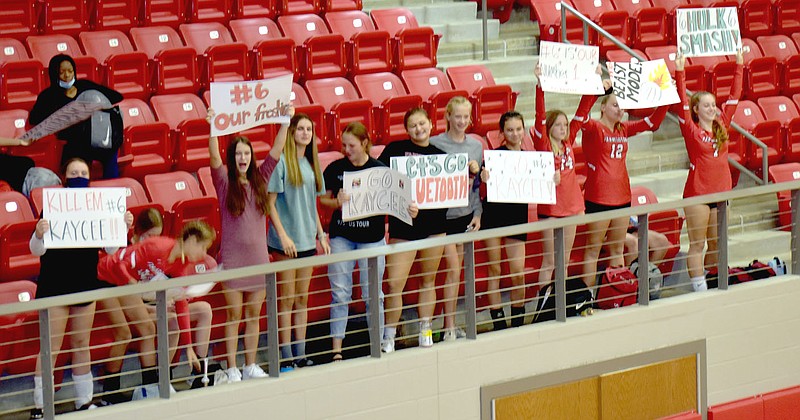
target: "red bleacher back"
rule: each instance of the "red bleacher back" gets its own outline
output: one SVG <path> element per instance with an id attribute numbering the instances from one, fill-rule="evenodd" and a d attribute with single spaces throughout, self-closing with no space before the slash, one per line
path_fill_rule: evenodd
<path id="1" fill-rule="evenodd" d="M 377 142 L 383 144 L 387 144 L 392 141 L 408 138 L 404 121 L 404 115 L 410 109 L 423 106 L 421 96 L 414 94 L 409 94 L 398 76 L 388 72 L 355 75 L 354 79 L 355 84 L 362 97 L 371 101 L 374 109 L 374 116 L 378 131 Z"/>
<path id="2" fill-rule="evenodd" d="M 231 20 L 229 25 L 236 41 L 245 43 L 250 49 L 251 73 L 253 79 L 263 79 L 273 77 L 288 72 L 294 74 L 294 81 L 299 80 L 299 73 L 295 51 L 295 44 L 293 40 L 283 36 L 275 22 L 265 17 L 257 17 L 245 19 Z"/>
<path id="3" fill-rule="evenodd" d="M 776 34 L 790 35 L 794 33 L 800 32 L 800 0 L 778 0 L 773 3 L 775 10 L 775 25 L 774 30 Z"/>
<path id="4" fill-rule="evenodd" d="M 297 46 L 296 51 L 300 74 L 302 80 L 344 76 L 347 72 L 344 39 L 341 34 L 331 34 L 324 22 L 319 16 L 312 14 L 302 14 L 278 17 L 278 25 L 285 36 L 292 39 Z"/>
<path id="5" fill-rule="evenodd" d="M 642 50 L 648 47 L 655 46 L 666 45 L 669 38 L 667 12 L 663 7 L 653 7 L 652 3 L 648 0 L 612 0 L 617 10 L 625 11 L 629 14 L 628 24 L 631 35 L 631 45 L 636 48 Z"/>
<path id="6" fill-rule="evenodd" d="M 22 41 L 28 36 L 38 33 L 38 25 L 36 7 L 36 2 L 29 0 L 7 0 L 3 2 L 3 12 L 0 16 L 0 37 L 11 37 L 16 39 Z"/>
<path id="7" fill-rule="evenodd" d="M 777 60 L 780 80 L 781 93 L 787 96 L 800 92 L 800 51 L 792 39 L 785 35 L 773 35 L 771 36 L 760 36 L 757 40 L 765 55 L 773 57 Z"/>
<path id="8" fill-rule="evenodd" d="M 317 139 L 319 151 L 325 151 L 330 149 L 330 144 L 327 126 L 326 125 L 325 116 L 326 110 L 321 104 L 312 103 L 305 88 L 297 83 L 293 83 L 291 95 L 291 99 L 295 107 L 296 114 L 306 114 L 314 123 L 315 132 Z"/>
<path id="9" fill-rule="evenodd" d="M 782 96 L 759 98 L 758 103 L 766 119 L 777 121 L 781 124 L 781 137 L 784 145 L 783 160 L 796 162 L 800 161 L 800 109 L 790 98 Z"/>
<path id="10" fill-rule="evenodd" d="M 758 44 L 750 38 L 743 38 L 744 77 L 743 84 L 743 97 L 753 100 L 765 96 L 769 96 L 776 95 L 779 91 L 779 78 L 777 62 L 776 58 L 764 54 Z"/>
<path id="11" fill-rule="evenodd" d="M 47 34 L 65 34 L 74 36 L 83 31 L 89 30 L 89 17 L 88 2 L 85 0 L 60 0 L 56 1 L 50 1 L 40 2 L 41 10 L 40 12 L 41 32 Z"/>
<path id="12" fill-rule="evenodd" d="M 467 65 L 465 66 L 451 67 L 447 68 L 446 73 L 456 89 L 466 90 L 470 94 L 469 98 L 473 105 L 472 114 L 472 131 L 484 135 L 487 131 L 498 129 L 500 116 L 507 111 L 515 108 L 516 96 L 508 85 L 496 85 L 490 71 L 484 65 Z"/>
<path id="13" fill-rule="evenodd" d="M 29 110 L 35 102 L 39 93 L 47 86 L 43 76 L 44 72 L 43 66 L 39 61 L 30 58 L 24 45 L 19 40 L 12 38 L 0 38 L 0 86 L 0 109 L 8 109 L 21 108 Z"/>
<path id="14" fill-rule="evenodd" d="M 752 38 L 772 34 L 775 18 L 773 10 L 773 6 L 770 0 L 744 0 L 737 2 L 739 23 L 742 38 Z"/>
<path id="15" fill-rule="evenodd" d="M 150 95 L 150 77 L 148 73 L 148 57 L 144 52 L 136 51 L 127 36 L 119 30 L 108 30 L 104 31 L 84 31 L 79 34 L 80 41 L 87 54 L 96 58 L 100 64 L 101 76 L 104 85 L 121 93 L 127 98 L 147 99 Z"/>
<path id="16" fill-rule="evenodd" d="M 134 0 L 95 0 L 94 4 L 90 11 L 90 25 L 93 30 L 109 30 L 114 29 L 127 32 L 131 28 L 139 25 L 139 19 L 140 1 Z"/>
<path id="17" fill-rule="evenodd" d="M 407 70 L 401 72 L 401 77 L 407 88 L 410 93 L 420 95 L 423 100 L 423 105 L 433 122 L 432 135 L 438 134 L 446 130 L 446 121 L 445 116 L 447 103 L 455 96 L 462 96 L 468 99 L 469 93 L 465 90 L 458 90 L 454 89 L 450 81 L 442 71 L 433 67 Z"/>
<path id="18" fill-rule="evenodd" d="M 306 82 L 305 86 L 313 103 L 321 104 L 328 112 L 326 116 L 326 124 L 328 131 L 329 146 L 327 150 L 337 151 L 341 149 L 340 139 L 339 135 L 349 122 L 361 121 L 365 126 L 373 139 L 376 135 L 372 114 L 372 105 L 370 101 L 360 98 L 356 89 L 347 79 L 341 77 L 333 78 L 310 80 Z"/>
<path id="19" fill-rule="evenodd" d="M 740 101 L 736 111 L 733 117 L 733 121 L 752 134 L 768 146 L 768 161 L 770 165 L 778 163 L 782 157 L 783 148 L 780 136 L 780 124 L 776 121 L 766 121 L 759 107 L 753 102 L 748 100 Z M 747 140 L 739 138 L 739 134 L 732 129 L 729 133 L 729 141 L 739 144 L 739 150 L 743 150 L 742 163 L 749 167 L 754 169 L 761 168 L 761 162 L 762 150 Z"/>
<path id="20" fill-rule="evenodd" d="M 197 67 L 195 49 L 185 46 L 173 28 L 166 26 L 153 26 L 149 27 L 131 28 L 130 34 L 136 49 L 147 54 L 151 64 L 150 69 L 151 84 L 156 94 L 195 93 L 199 87 L 199 72 Z"/>
<path id="21" fill-rule="evenodd" d="M 147 173 L 160 173 L 169 171 L 173 165 L 173 152 L 169 125 L 164 122 L 160 122 L 156 120 L 148 104 L 138 99 L 125 99 L 119 103 L 124 123 L 124 140 L 119 156 L 132 156 L 132 161 L 121 168 L 122 175 L 134 178 L 141 181 Z"/>
<path id="22" fill-rule="evenodd" d="M 176 168 L 181 170 L 194 171 L 208 163 L 208 137 L 211 129 L 206 121 L 207 110 L 201 98 L 193 94 L 176 94 L 174 95 L 157 95 L 150 98 L 153 109 L 159 121 L 166 122 L 172 131 L 172 136 L 177 145 L 176 158 Z"/>
<path id="23" fill-rule="evenodd" d="M 175 28 L 186 21 L 186 0 L 142 0 L 142 13 L 144 26 L 152 26 L 165 25 Z"/>
<path id="24" fill-rule="evenodd" d="M 346 10 L 348 11 L 326 12 L 324 19 L 332 33 L 341 34 L 345 40 L 348 66 L 350 75 L 386 71 L 392 71 L 392 59 L 390 41 L 391 37 L 387 31 L 376 29 L 368 15 L 360 10 Z"/>
<path id="25" fill-rule="evenodd" d="M 32 278 L 38 274 L 39 268 L 39 258 L 31 255 L 28 243 L 36 225 L 37 221 L 32 212 L 28 199 L 20 193 L 15 191 L 0 192 L 0 281 L 8 281 L 21 279 Z"/>
<path id="26" fill-rule="evenodd" d="M 79 46 L 77 41 L 69 35 L 63 34 L 54 34 L 50 35 L 29 36 L 26 41 L 33 58 L 42 63 L 48 83 L 47 72 L 47 67 L 51 58 L 58 54 L 66 54 L 71 56 L 75 62 L 76 66 L 76 78 L 81 79 L 87 79 L 97 82 L 101 82 L 98 76 L 97 61 L 94 57 L 85 56 Z"/>
<path id="27" fill-rule="evenodd" d="M 407 69 L 431 67 L 436 67 L 436 54 L 438 47 L 438 40 L 431 27 L 420 27 L 414 15 L 407 8 L 392 8 L 388 9 L 374 9 L 370 13 L 377 29 L 386 30 L 393 38 L 394 66 L 396 73 Z"/>
<path id="28" fill-rule="evenodd" d="M 188 4 L 188 9 L 187 20 L 190 22 L 215 22 L 226 23 L 231 19 L 233 12 L 233 0 L 187 0 Z"/>
<path id="29" fill-rule="evenodd" d="M 266 17 L 264 18 L 274 19 L 277 15 L 277 2 L 274 0 L 236 0 L 234 7 L 234 16 L 236 19 L 257 18 Z"/>
<path id="30" fill-rule="evenodd" d="M 211 82 L 234 81 L 248 80 L 249 76 L 248 48 L 245 44 L 235 42 L 228 30 L 224 25 L 218 22 L 210 22 L 206 23 L 191 23 L 179 25 L 179 31 L 187 46 L 195 49 L 201 71 L 201 83 L 206 89 Z"/>

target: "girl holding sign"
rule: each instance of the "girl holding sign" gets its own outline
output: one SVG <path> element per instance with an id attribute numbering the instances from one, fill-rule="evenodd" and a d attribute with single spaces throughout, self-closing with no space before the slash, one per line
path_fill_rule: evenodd
<path id="1" fill-rule="evenodd" d="M 388 353 L 394 351 L 396 331 L 401 316 L 403 303 L 402 294 L 412 266 L 417 255 L 417 250 L 401 253 L 392 253 L 387 256 L 387 280 L 389 291 L 385 299 L 386 312 L 385 317 L 386 322 L 385 335 L 382 345 L 382 350 Z M 386 146 L 378 160 L 389 166 L 392 157 L 445 154 L 430 143 L 431 119 L 423 108 L 414 108 L 406 112 L 404 119 L 405 126 L 410 139 L 392 142 Z M 436 301 L 435 279 L 443 252 L 443 247 L 439 246 L 418 251 L 422 278 L 419 287 L 419 298 L 418 309 L 420 321 L 419 326 L 419 346 L 424 347 L 431 347 L 433 343 L 431 322 L 434 314 Z M 444 235 L 446 231 L 446 219 L 447 209 L 427 209 L 418 211 L 413 227 L 394 217 L 389 217 L 389 231 L 390 243 L 397 243 Z"/>
<path id="2" fill-rule="evenodd" d="M 565 113 L 560 110 L 545 111 L 545 100 L 541 84 L 537 82 L 536 89 L 536 115 L 533 130 L 533 141 L 537 150 L 553 152 L 555 160 L 556 205 L 539 204 L 537 208 L 539 220 L 554 217 L 564 217 L 584 214 L 585 206 L 575 170 L 575 156 L 573 150 L 575 139 L 581 123 L 575 119 L 570 122 Z M 552 229 L 542 231 L 543 258 L 538 280 L 540 289 L 544 289 L 552 280 L 554 269 L 554 235 Z M 564 254 L 568 261 L 574 241 L 577 226 L 573 225 L 564 228 Z M 575 114 L 579 115 L 588 115 L 595 100 L 593 96 L 584 95 Z M 535 72 L 538 79 L 541 74 L 540 68 L 537 64 Z"/>
<path id="3" fill-rule="evenodd" d="M 47 249 L 43 238 L 50 229 L 50 222 L 42 217 L 37 223 L 29 245 L 31 253 L 41 259 L 40 274 L 37 283 L 36 299 L 94 290 L 109 286 L 98 279 L 98 248 L 79 248 Z M 93 382 L 89 344 L 95 310 L 95 301 L 69 306 L 53 307 L 49 309 L 50 321 L 50 334 L 52 354 L 51 366 L 55 366 L 56 358 L 61 349 L 68 322 L 71 328 L 70 335 L 70 343 L 72 350 L 73 375 L 76 398 L 75 405 L 77 411 L 96 407 L 92 404 L 93 392 Z M 64 166 L 64 185 L 68 188 L 87 188 L 89 184 L 90 169 L 87 163 L 79 158 L 70 158 Z M 34 407 L 31 411 L 31 419 L 43 418 L 43 379 L 41 375 L 41 353 L 36 362 L 34 378 Z M 133 216 L 128 211 L 124 217 L 129 228 L 133 222 Z M 117 249 L 105 249 L 112 253 Z"/>
<path id="4" fill-rule="evenodd" d="M 445 118 L 447 122 L 447 131 L 431 138 L 430 143 L 448 154 L 463 153 L 468 153 L 470 181 L 474 181 L 474 177 L 480 170 L 483 158 L 483 146 L 479 141 L 466 135 L 466 131 L 471 123 L 470 117 L 472 109 L 471 103 L 465 98 L 461 96 L 457 96 L 449 100 L 446 109 Z M 443 290 L 444 298 L 444 340 L 448 341 L 466 337 L 465 331 L 455 326 L 455 315 L 463 255 L 463 244 L 458 244 L 445 245 L 444 252 L 447 263 L 447 272 L 445 286 Z M 479 189 L 471 187 L 469 193 L 469 205 L 465 207 L 451 208 L 447 210 L 447 234 L 456 234 L 479 230 L 482 211 Z"/>
<path id="5" fill-rule="evenodd" d="M 269 263 L 266 235 L 269 210 L 267 184 L 280 159 L 287 137 L 288 125 L 282 125 L 275 137 L 270 153 L 260 165 L 256 164 L 253 148 L 249 140 L 242 136 L 234 136 L 227 147 L 226 168 L 219 151 L 218 138 L 214 136 L 209 138 L 209 150 L 211 173 L 216 194 L 220 203 L 221 229 L 220 262 L 227 269 Z M 253 276 L 222 283 L 222 287 L 226 302 L 227 321 L 224 328 L 227 366 L 226 374 L 230 382 L 267 376 L 256 362 L 256 356 L 260 331 L 259 318 L 266 295 L 266 287 L 263 276 Z M 238 370 L 236 359 L 240 326 L 243 309 L 245 317 L 244 352 L 245 365 L 243 373 Z M 214 116 L 214 111 L 210 109 L 206 120 L 210 123 Z M 294 115 L 294 107 L 289 107 L 289 115 Z"/>
<path id="6" fill-rule="evenodd" d="M 525 261 L 525 242 L 528 234 L 518 234 L 501 238 L 491 238 L 484 240 L 489 263 L 488 267 L 487 294 L 494 331 L 507 328 L 501 297 L 499 290 L 502 271 L 502 251 L 505 250 L 508 262 L 509 274 L 513 286 L 510 292 L 511 308 L 511 326 L 516 327 L 523 325 L 525 313 L 524 301 L 525 297 L 525 282 L 523 273 Z M 483 205 L 484 211 L 482 220 L 484 228 L 497 228 L 528 223 L 528 204 L 514 203 L 493 203 L 486 201 Z M 522 151 L 522 145 L 525 135 L 525 128 L 523 116 L 515 111 L 509 111 L 502 115 L 499 122 L 499 126 L 504 142 L 496 150 Z M 487 181 L 491 175 L 485 168 L 481 174 L 483 181 Z"/>
<path id="7" fill-rule="evenodd" d="M 272 227 L 269 231 L 269 249 L 275 261 L 312 256 L 316 254 L 318 238 L 325 255 L 330 253 L 330 247 L 317 211 L 316 196 L 325 194 L 325 186 L 320 167 L 312 120 L 304 113 L 292 116 L 287 132 L 285 150 L 270 180 L 268 200 Z M 278 273 L 277 277 L 280 289 L 280 297 L 278 302 L 282 367 L 284 371 L 297 367 L 311 366 L 313 362 L 305 357 L 305 340 L 306 334 L 308 293 L 313 267 L 308 266 Z M 292 346 L 292 331 L 295 342 Z"/>
<path id="8" fill-rule="evenodd" d="M 584 113 L 577 113 L 574 118 L 580 125 L 582 132 L 582 143 L 588 170 L 584 191 L 586 213 L 592 213 L 630 207 L 631 195 L 629 178 L 626 163 L 629 137 L 645 131 L 652 131 L 657 129 L 665 117 L 669 106 L 658 107 L 650 116 L 638 121 L 622 121 L 625 112 L 619 106 L 616 96 L 612 92 L 601 99 L 601 118 L 597 120 L 590 119 L 588 111 Z M 588 223 L 588 235 L 583 264 L 583 281 L 592 292 L 595 285 L 598 258 L 604 239 L 608 241 L 610 267 L 624 267 L 624 242 L 629 220 L 628 216 L 615 219 Z M 605 78 L 603 82 L 607 92 L 611 86 L 611 82 Z"/>
<path id="9" fill-rule="evenodd" d="M 736 55 L 736 71 L 729 99 L 724 103 L 722 114 L 718 113 L 715 96 L 708 92 L 696 92 L 687 100 L 686 95 L 684 65 L 685 57 L 679 55 L 676 59 L 676 81 L 683 108 L 679 118 L 680 127 L 685 141 L 690 163 L 690 169 L 683 193 L 684 198 L 719 192 L 728 191 L 733 187 L 728 161 L 728 131 L 742 91 L 743 55 L 740 49 Z M 704 267 L 717 265 L 717 212 L 716 203 L 694 205 L 684 208 L 690 243 L 687 264 L 694 291 L 707 290 Z M 703 252 L 707 243 L 708 249 L 704 259 Z"/>

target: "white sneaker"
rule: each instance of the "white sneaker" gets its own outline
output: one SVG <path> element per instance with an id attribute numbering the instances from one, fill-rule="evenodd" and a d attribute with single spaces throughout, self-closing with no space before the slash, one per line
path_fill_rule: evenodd
<path id="1" fill-rule="evenodd" d="M 240 371 L 239 371 L 237 367 L 232 367 L 225 370 L 228 378 L 228 383 L 230 383 L 242 381 L 242 375 Z"/>
<path id="2" fill-rule="evenodd" d="M 391 353 L 395 351 L 395 339 L 396 338 L 393 337 L 389 338 L 385 338 L 385 339 L 381 341 L 381 351 L 384 353 Z"/>
<path id="3" fill-rule="evenodd" d="M 420 321 L 419 326 L 419 347 L 433 347 L 433 339 L 431 325 L 431 321 Z"/>
<path id="4" fill-rule="evenodd" d="M 466 334 L 464 330 L 460 327 L 451 328 L 446 330 L 444 334 L 443 341 L 454 341 L 460 339 L 466 338 Z"/>
<path id="5" fill-rule="evenodd" d="M 268 377 L 268 374 L 257 364 L 254 363 L 249 365 L 245 366 L 242 372 L 242 380 L 254 379 Z"/>

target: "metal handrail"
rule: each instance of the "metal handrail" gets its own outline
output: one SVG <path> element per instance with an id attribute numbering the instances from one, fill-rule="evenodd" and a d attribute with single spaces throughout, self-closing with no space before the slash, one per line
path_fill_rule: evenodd
<path id="1" fill-rule="evenodd" d="M 643 57 L 639 56 L 629 47 L 567 3 L 561 2 L 561 34 L 563 43 L 569 43 L 567 36 L 566 12 L 568 11 L 577 17 L 583 24 L 584 45 L 588 45 L 588 28 L 592 28 L 604 37 L 608 39 L 618 47 L 633 57 L 640 61 L 644 61 Z M 744 138 L 758 146 L 762 151 L 762 177 L 760 178 L 753 172 L 729 157 L 728 160 L 731 165 L 735 167 L 741 172 L 763 185 L 768 184 L 768 146 L 736 123 L 731 122 L 730 127 L 740 133 Z"/>

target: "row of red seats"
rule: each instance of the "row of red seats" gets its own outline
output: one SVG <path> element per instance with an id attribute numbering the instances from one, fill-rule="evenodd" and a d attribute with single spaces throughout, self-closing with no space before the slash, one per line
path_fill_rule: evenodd
<path id="1" fill-rule="evenodd" d="M 676 44 L 675 9 L 682 8 L 722 7 L 737 7 L 742 36 L 750 38 L 774 34 L 792 35 L 800 30 L 800 1 L 796 0 L 747 0 L 741 1 L 695 0 L 573 0 L 567 2 L 622 42 L 631 47 L 642 49 L 649 47 Z M 560 1 L 540 1 L 524 0 L 523 4 L 531 8 L 531 20 L 539 21 L 541 38 L 545 40 L 561 40 L 561 18 Z M 570 41 L 576 43 L 583 43 L 583 26 L 578 18 L 567 12 L 567 36 Z M 596 31 L 591 30 L 587 37 L 591 45 L 599 45 L 603 54 L 608 50 L 619 48 L 607 39 L 599 37 Z"/>
<path id="2" fill-rule="evenodd" d="M 45 34 L 66 34 L 76 36 L 82 32 L 92 30 L 117 30 L 126 31 L 137 26 L 156 26 L 165 25 L 175 28 L 184 23 L 215 22 L 226 23 L 230 20 L 258 17 L 274 18 L 283 15 L 312 13 L 316 14 L 347 10 L 361 10 L 361 0 L 92 0 L 57 0 L 47 1 L 25 0 L 3 0 L 3 13 L 0 17 L 0 37 L 12 37 L 22 41 L 30 35 Z"/>
<path id="3" fill-rule="evenodd" d="M 800 94 L 796 94 L 793 99 L 783 96 L 762 97 L 755 102 L 747 100 L 740 102 L 732 120 L 752 134 L 768 146 L 768 164 L 772 165 L 782 162 L 800 162 Z M 762 150 L 749 141 L 743 140 L 737 132 L 731 132 L 729 150 L 740 163 L 753 169 L 761 169 Z"/>
<path id="4" fill-rule="evenodd" d="M 15 38 L 0 38 L 0 108 L 8 109 L 19 108 L 30 109 L 40 91 L 50 83 L 46 68 L 52 56 L 60 53 L 69 54 L 75 59 L 79 77 L 96 81 L 121 92 L 125 97 L 147 99 L 151 94 L 196 93 L 215 81 L 262 79 L 289 72 L 295 74 L 295 81 L 382 71 L 396 71 L 435 66 L 438 39 L 430 27 L 420 27 L 408 9 L 374 10 L 372 18 L 360 11 L 328 12 L 325 20 L 314 14 L 281 16 L 276 23 L 266 17 L 229 21 L 230 29 L 219 22 L 180 24 L 178 31 L 168 26 L 139 27 L 130 29 L 130 38 L 120 30 L 84 31 L 79 34 L 80 44 L 68 34 L 38 35 L 28 37 L 25 44 Z"/>

